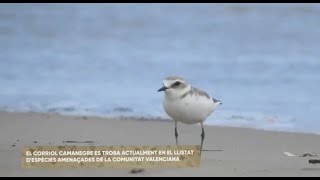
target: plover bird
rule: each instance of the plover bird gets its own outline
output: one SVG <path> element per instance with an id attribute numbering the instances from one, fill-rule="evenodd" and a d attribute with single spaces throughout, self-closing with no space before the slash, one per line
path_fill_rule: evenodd
<path id="1" fill-rule="evenodd" d="M 213 98 L 205 92 L 192 86 L 186 82 L 183 78 L 174 76 L 170 76 L 163 80 L 163 86 L 157 92 L 164 91 L 164 96 L 162 104 L 165 111 L 175 122 L 175 131 L 176 145 L 178 145 L 178 138 L 177 125 L 179 121 L 186 124 L 195 124 L 200 123 L 202 128 L 201 139 L 201 147 L 200 155 L 202 150 L 205 134 L 203 124 L 207 117 L 212 114 L 217 106 L 223 104 L 218 99 Z"/>

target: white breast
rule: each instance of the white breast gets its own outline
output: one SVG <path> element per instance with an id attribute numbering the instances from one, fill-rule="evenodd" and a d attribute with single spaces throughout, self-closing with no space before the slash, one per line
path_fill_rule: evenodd
<path id="1" fill-rule="evenodd" d="M 205 121 L 206 118 L 214 111 L 215 105 L 211 97 L 208 98 L 208 97 L 196 95 L 189 95 L 181 99 L 180 98 L 176 99 L 170 99 L 165 96 L 163 102 L 163 106 L 167 114 L 174 120 L 189 124 L 199 123 Z"/>

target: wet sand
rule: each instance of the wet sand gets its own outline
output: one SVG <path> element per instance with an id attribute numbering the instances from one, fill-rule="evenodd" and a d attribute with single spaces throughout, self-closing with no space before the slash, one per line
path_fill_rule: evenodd
<path id="1" fill-rule="evenodd" d="M 156 121 L 145 119 L 119 119 L 77 116 L 63 116 L 55 114 L 21 113 L 0 112 L 0 176 L 7 176 L 320 176 L 320 164 L 310 164 L 308 159 L 320 159 L 320 136 L 312 134 L 293 133 L 257 130 L 244 128 L 205 126 L 206 134 L 204 149 L 217 151 L 203 151 L 200 168 L 183 168 L 147 169 L 132 174 L 131 169 L 112 169 L 108 168 L 84 169 L 21 169 L 20 164 L 20 150 L 23 146 L 46 145 L 89 145 L 103 146 L 116 145 L 175 145 L 174 130 L 174 123 L 170 121 Z M 197 125 L 187 125 L 179 124 L 179 142 L 183 145 L 192 145 L 200 143 L 201 128 Z M 318 157 L 300 157 L 307 153 L 318 155 Z M 294 157 L 285 156 L 284 152 L 289 152 L 295 155 Z"/>

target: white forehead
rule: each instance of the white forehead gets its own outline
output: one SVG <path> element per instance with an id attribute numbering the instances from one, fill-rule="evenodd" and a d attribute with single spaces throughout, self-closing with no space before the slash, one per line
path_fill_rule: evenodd
<path id="1" fill-rule="evenodd" d="M 164 86 L 168 86 L 166 87 L 170 86 L 177 81 L 180 81 L 182 83 L 186 83 L 186 82 L 183 78 L 175 76 L 172 76 L 165 78 L 163 81 Z"/>

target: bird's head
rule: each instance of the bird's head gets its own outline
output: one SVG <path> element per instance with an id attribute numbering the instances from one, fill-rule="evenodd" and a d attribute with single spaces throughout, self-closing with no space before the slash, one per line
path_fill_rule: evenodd
<path id="1" fill-rule="evenodd" d="M 163 87 L 161 87 L 157 92 L 164 91 L 166 95 L 173 97 L 179 97 L 189 90 L 191 88 L 190 86 L 183 78 L 175 76 L 169 76 L 163 80 Z"/>

